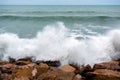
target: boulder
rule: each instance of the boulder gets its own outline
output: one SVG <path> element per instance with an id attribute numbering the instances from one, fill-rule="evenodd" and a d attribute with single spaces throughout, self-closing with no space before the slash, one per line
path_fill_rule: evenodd
<path id="1" fill-rule="evenodd" d="M 69 65 L 73 67 L 77 70 L 75 70 L 75 74 L 80 74 L 80 66 L 79 66 L 76 64 L 71 64 Z"/>
<path id="2" fill-rule="evenodd" d="M 12 74 L 12 72 L 17 66 L 13 64 L 9 63 L 8 64 L 2 65 L 1 68 L 1 73 L 5 73 Z"/>
<path id="3" fill-rule="evenodd" d="M 115 71 L 111 70 L 103 69 L 99 69 L 97 70 L 93 71 L 95 72 L 90 72 L 86 73 L 86 75 L 87 79 L 92 80 L 120 80 L 120 72 Z"/>
<path id="4" fill-rule="evenodd" d="M 73 67 L 69 65 L 63 65 L 65 66 L 60 67 L 60 71 L 61 70 L 64 72 L 75 72 L 76 69 Z"/>
<path id="5" fill-rule="evenodd" d="M 43 74 L 39 76 L 37 80 L 72 80 L 75 75 L 74 73 L 68 72 L 64 72 L 64 71 L 57 69 L 59 70 L 51 71 L 49 70 L 48 72 L 44 73 Z"/>
<path id="6" fill-rule="evenodd" d="M 23 68 L 25 69 L 20 69 L 16 71 L 15 76 L 14 80 L 15 79 L 19 79 L 24 78 L 24 77 L 29 79 L 33 79 L 32 76 L 32 70 L 34 69 L 28 68 Z"/>
<path id="7" fill-rule="evenodd" d="M 40 63 L 44 63 L 48 65 L 48 66 L 59 67 L 61 65 L 60 61 L 36 61 L 35 63 L 39 65 Z"/>
<path id="8" fill-rule="evenodd" d="M 12 80 L 12 75 L 5 73 L 0 75 L 0 80 Z"/>
<path id="9" fill-rule="evenodd" d="M 94 70 L 99 69 L 104 69 L 115 70 L 120 71 L 120 68 L 119 61 L 112 61 L 108 62 L 105 62 L 97 64 L 95 64 L 93 68 Z"/>
<path id="10" fill-rule="evenodd" d="M 32 57 L 27 57 L 25 58 L 21 58 L 16 61 L 25 61 L 32 62 Z"/>
<path id="11" fill-rule="evenodd" d="M 80 69 L 80 74 L 85 77 L 85 73 L 92 71 L 92 69 L 90 65 L 85 65 L 87 66 L 82 66 Z"/>
<path id="12" fill-rule="evenodd" d="M 36 74 L 36 78 L 40 75 L 47 72 L 49 68 L 49 66 L 48 65 L 44 63 L 40 63 L 39 66 L 36 66 L 36 72 L 37 70 Z"/>
<path id="13" fill-rule="evenodd" d="M 19 77 L 21 78 L 16 78 L 12 80 L 31 80 L 27 77 Z"/>
<path id="14" fill-rule="evenodd" d="M 32 59 L 30 58 L 21 58 L 23 59 L 19 59 L 14 63 L 17 65 L 21 66 L 26 65 L 32 63 Z"/>
<path id="15" fill-rule="evenodd" d="M 9 63 L 15 63 L 16 61 L 16 59 L 9 57 Z"/>
<path id="16" fill-rule="evenodd" d="M 8 63 L 7 61 L 0 61 L 0 65 L 4 65 Z"/>
<path id="17" fill-rule="evenodd" d="M 74 76 L 76 77 L 73 78 L 73 80 L 83 80 L 82 76 L 78 74 Z"/>

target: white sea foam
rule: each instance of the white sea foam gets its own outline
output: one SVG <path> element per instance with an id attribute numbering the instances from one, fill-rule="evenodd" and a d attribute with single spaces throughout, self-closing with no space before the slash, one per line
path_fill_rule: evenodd
<path id="1" fill-rule="evenodd" d="M 28 38 L 18 38 L 20 37 L 15 34 L 9 33 L 0 34 L 0 59 L 4 60 L 8 60 L 8 57 L 16 58 L 17 59 L 25 57 L 33 56 L 35 60 L 60 60 L 62 64 L 75 63 L 81 65 L 85 64 L 89 64 L 94 65 L 92 64 L 97 63 L 105 61 L 109 61 L 113 59 L 117 59 L 120 58 L 120 30 L 113 30 L 107 33 L 106 35 L 92 36 L 88 39 L 84 39 L 78 40 L 74 37 L 71 37 L 69 31 L 64 25 L 63 23 L 59 23 L 55 25 L 50 25 L 46 26 L 43 30 L 37 33 L 36 37 L 30 39 Z"/>

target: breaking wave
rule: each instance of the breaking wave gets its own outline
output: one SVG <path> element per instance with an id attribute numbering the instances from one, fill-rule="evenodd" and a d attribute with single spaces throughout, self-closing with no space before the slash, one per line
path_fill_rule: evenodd
<path id="1" fill-rule="evenodd" d="M 42 31 L 38 32 L 36 36 L 33 38 L 20 38 L 17 34 L 9 33 L 4 33 L 0 34 L 0 59 L 3 60 L 8 60 L 9 56 L 10 57 L 17 59 L 25 57 L 31 57 L 31 56 L 36 60 L 60 60 L 62 64 L 74 63 L 79 65 L 88 64 L 92 65 L 95 63 L 97 63 L 105 61 L 115 60 L 120 58 L 120 30 L 112 30 L 108 32 L 104 35 L 90 36 L 89 38 L 85 39 L 77 39 L 73 36 L 70 35 L 72 34 L 68 31 L 70 30 L 66 28 L 63 23 L 59 23 L 55 25 L 49 25 L 45 27 Z"/>

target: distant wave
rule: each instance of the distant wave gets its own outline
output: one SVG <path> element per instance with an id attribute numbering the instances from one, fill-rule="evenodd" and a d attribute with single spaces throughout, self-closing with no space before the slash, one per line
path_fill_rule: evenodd
<path id="1" fill-rule="evenodd" d="M 56 11 L 52 10 L 54 11 L 28 11 L 27 13 L 95 13 L 95 11 Z M 23 12 L 25 13 L 27 12 Z"/>
<path id="2" fill-rule="evenodd" d="M 28 16 L 24 15 L 0 15 L 0 19 L 37 19 L 41 18 L 41 19 L 45 18 L 46 19 L 53 19 L 51 18 L 60 19 L 66 19 L 64 18 L 69 19 L 69 18 L 74 19 L 120 19 L 120 16 L 116 17 L 117 16 L 113 17 L 115 16 L 76 16 L 72 15 L 74 16 L 71 16 L 67 15 L 69 16 L 64 15 L 60 16 L 62 15 L 52 16 L 36 16 L 38 15 L 34 16 L 35 15 L 30 16 L 26 15 Z"/>

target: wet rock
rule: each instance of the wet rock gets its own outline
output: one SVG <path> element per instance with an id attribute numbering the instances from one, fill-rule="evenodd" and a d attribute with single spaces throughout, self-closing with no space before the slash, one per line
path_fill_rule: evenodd
<path id="1" fill-rule="evenodd" d="M 32 57 L 27 57 L 25 58 L 21 58 L 16 61 L 25 61 L 32 62 Z"/>
<path id="2" fill-rule="evenodd" d="M 120 68 L 119 61 L 112 61 L 108 62 L 105 62 L 97 64 L 95 64 L 93 68 L 94 70 L 99 69 L 104 69 L 115 70 L 120 71 Z"/>
<path id="3" fill-rule="evenodd" d="M 16 59 L 9 57 L 9 63 L 15 63 L 16 61 Z"/>
<path id="4" fill-rule="evenodd" d="M 76 69 L 73 67 L 69 65 L 65 65 L 61 67 L 60 66 L 60 70 L 61 70 L 65 72 L 75 72 Z"/>
<path id="5" fill-rule="evenodd" d="M 120 80 L 120 72 L 115 71 L 111 70 L 103 69 L 100 69 L 96 70 L 94 72 L 90 72 L 86 73 L 87 79 L 90 80 Z"/>
<path id="6" fill-rule="evenodd" d="M 36 61 L 35 63 L 39 65 L 41 63 L 45 63 L 49 66 L 58 67 L 61 65 L 60 61 Z"/>
<path id="7" fill-rule="evenodd" d="M 18 59 L 15 63 L 15 64 L 21 66 L 26 65 L 32 63 L 33 63 L 32 60 L 32 58 L 30 57 L 26 57 L 28 58 L 24 58 Z"/>
<path id="8" fill-rule="evenodd" d="M 87 66 L 82 66 L 80 69 L 80 74 L 83 76 L 85 76 L 85 73 L 92 71 L 92 69 L 90 65 L 85 65 Z"/>
<path id="9" fill-rule="evenodd" d="M 15 64 L 21 66 L 26 65 L 32 63 L 28 61 L 16 61 Z"/>
<path id="10" fill-rule="evenodd" d="M 75 64 L 71 64 L 69 65 L 75 68 L 75 74 L 80 74 L 80 66 L 79 66 Z"/>

